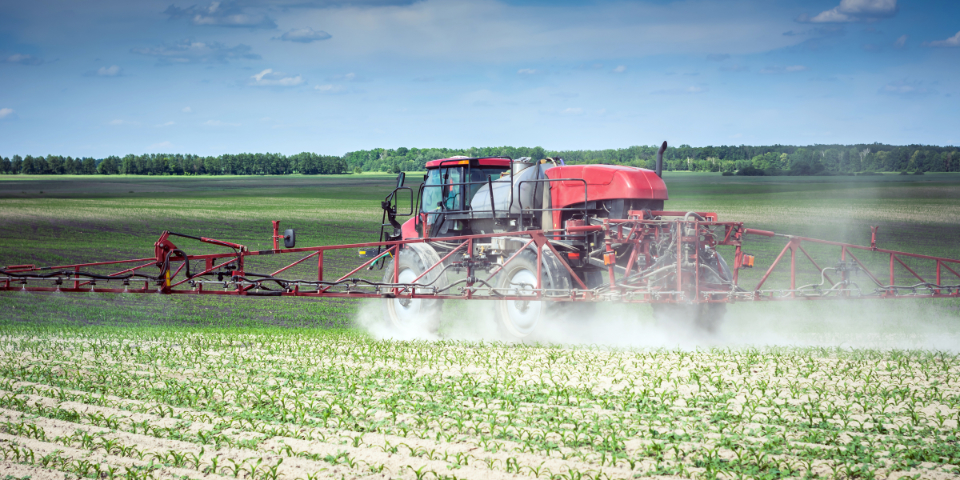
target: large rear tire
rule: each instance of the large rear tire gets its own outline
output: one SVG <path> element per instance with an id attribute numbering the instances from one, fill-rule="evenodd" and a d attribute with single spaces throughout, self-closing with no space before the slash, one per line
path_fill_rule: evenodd
<path id="1" fill-rule="evenodd" d="M 548 319 L 560 313 L 567 302 L 556 302 L 548 300 L 496 300 L 495 305 L 495 318 L 498 329 L 507 339 L 518 340 L 526 338 L 543 328 Z M 534 296 L 537 282 L 537 255 L 534 249 L 526 249 L 504 267 L 498 274 L 497 290 L 500 295 L 516 297 Z M 542 257 L 542 289 L 570 289 L 570 276 L 549 249 L 545 247 Z"/>
<path id="2" fill-rule="evenodd" d="M 381 307 L 384 324 L 399 332 L 408 333 L 424 332 L 436 334 L 438 330 L 443 303 L 441 299 L 410 298 L 385 298 Z M 397 261 L 398 275 L 398 283 L 411 283 L 430 267 L 440 262 L 440 257 L 433 248 L 425 244 L 407 244 L 400 251 L 397 258 L 386 263 L 382 283 L 393 283 L 394 261 Z M 449 284 L 441 264 L 417 281 L 418 285 L 431 286 L 441 290 Z M 415 288 L 414 293 L 425 293 L 432 289 Z"/>

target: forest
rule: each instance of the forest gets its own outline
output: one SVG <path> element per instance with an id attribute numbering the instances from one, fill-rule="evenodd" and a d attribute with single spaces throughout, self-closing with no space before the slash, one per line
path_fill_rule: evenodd
<path id="1" fill-rule="evenodd" d="M 293 174 L 312 175 L 379 172 L 421 171 L 427 161 L 459 155 L 471 157 L 507 156 L 512 158 L 529 157 L 536 159 L 558 157 L 571 164 L 598 163 L 653 168 L 658 147 L 654 145 L 616 149 L 551 151 L 540 147 L 475 147 L 464 149 L 434 148 L 408 148 L 359 150 L 336 156 L 305 152 L 289 156 L 277 153 L 247 153 L 206 156 L 187 154 L 152 154 L 117 156 L 102 158 L 61 156 L 57 155 L 0 157 L 0 174 L 145 175 L 278 175 Z M 953 146 L 908 145 L 902 146 L 874 143 L 853 145 L 767 146 L 719 146 L 693 147 L 686 145 L 668 148 L 664 155 L 664 169 L 670 171 L 697 171 L 744 175 L 810 175 L 865 174 L 880 172 L 920 173 L 927 172 L 960 172 L 960 148 Z"/>
<path id="2" fill-rule="evenodd" d="M 342 157 L 305 152 L 288 156 L 277 153 L 253 153 L 225 154 L 218 156 L 202 156 L 187 154 L 159 154 L 127 155 L 123 157 L 111 156 L 99 160 L 89 157 L 77 158 L 52 155 L 34 157 L 30 155 L 23 157 L 15 155 L 11 158 L 0 158 L 0 174 L 29 174 L 114 175 L 118 174 L 131 175 L 271 175 L 302 174 L 307 175 L 347 173 L 347 165 Z"/>
<path id="3" fill-rule="evenodd" d="M 770 146 L 722 146 L 693 147 L 686 145 L 668 148 L 664 155 L 664 169 L 672 171 L 698 171 L 748 175 L 819 175 L 888 172 L 960 172 L 960 148 L 918 145 L 898 146 L 875 143 L 854 145 Z M 497 156 L 542 158 L 559 157 L 569 164 L 599 163 L 654 168 L 658 145 L 648 146 L 636 146 L 620 149 L 551 151 L 538 147 L 495 147 L 460 149 L 433 148 L 429 149 L 404 148 L 363 150 L 347 153 L 344 157 L 350 170 L 397 172 L 401 171 L 422 170 L 426 161 L 458 155 L 473 157 Z"/>

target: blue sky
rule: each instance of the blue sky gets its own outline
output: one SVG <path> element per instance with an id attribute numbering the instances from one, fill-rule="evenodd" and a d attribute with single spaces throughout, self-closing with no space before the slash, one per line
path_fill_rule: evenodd
<path id="1" fill-rule="evenodd" d="M 668 141 L 675 145 L 860 143 L 960 145 L 960 2 L 876 0 L 665 1 L 377 0 L 196 0 L 38 1 L 0 3 L 0 155 L 51 154 L 100 157 L 114 154 L 164 152 L 208 154 L 261 152 L 341 154 L 351 150 L 384 147 L 542 146 L 549 149 L 600 149 Z"/>

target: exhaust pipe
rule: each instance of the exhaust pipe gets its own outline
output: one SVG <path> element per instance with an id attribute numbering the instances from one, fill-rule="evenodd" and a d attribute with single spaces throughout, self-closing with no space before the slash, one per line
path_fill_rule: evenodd
<path id="1" fill-rule="evenodd" d="M 657 153 L 656 166 L 656 172 L 657 176 L 662 178 L 663 155 L 667 147 L 667 143 L 668 142 L 664 141 L 659 149 Z"/>

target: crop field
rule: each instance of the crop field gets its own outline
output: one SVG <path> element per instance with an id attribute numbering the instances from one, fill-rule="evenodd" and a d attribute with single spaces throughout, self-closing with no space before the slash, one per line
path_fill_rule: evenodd
<path id="1" fill-rule="evenodd" d="M 466 302 L 448 302 L 439 338 L 398 340 L 361 328 L 377 305 L 289 298 L 253 298 L 0 292 L 0 475 L 4 478 L 224 478 L 269 479 L 355 478 L 452 479 L 511 478 L 585 480 L 649 477 L 737 479 L 741 478 L 960 479 L 960 301 L 797 302 L 731 305 L 720 335 L 694 339 L 654 324 L 648 307 L 601 306 L 594 318 L 560 323 L 538 342 L 504 343 L 484 329 L 484 310 Z M 270 245 L 270 219 L 297 230 L 298 246 L 373 241 L 379 229 L 379 202 L 391 187 L 391 176 L 353 175 L 338 177 L 175 178 L 167 177 L 0 177 L 0 264 L 47 264 L 151 256 L 153 243 L 163 230 L 213 237 L 262 249 Z M 722 220 L 743 220 L 752 227 L 833 240 L 869 243 L 869 226 L 879 225 L 881 247 L 960 258 L 960 175 L 746 178 L 667 173 L 671 210 L 718 211 Z M 749 250 L 768 262 L 784 243 L 763 240 Z M 348 271 L 355 260 L 346 253 L 329 259 L 331 271 Z"/>
<path id="2" fill-rule="evenodd" d="M 629 351 L 456 342 L 433 343 L 378 341 L 350 332 L 268 332 L 106 331 L 86 330 L 8 331 L 1 344 L 0 441 L 7 475 L 39 477 L 214 478 L 627 478 L 664 475 L 705 478 L 777 477 L 882 478 L 954 478 L 960 475 L 960 449 L 956 435 L 960 405 L 957 356 L 943 353 L 825 349 L 752 349 L 689 351 Z"/>

